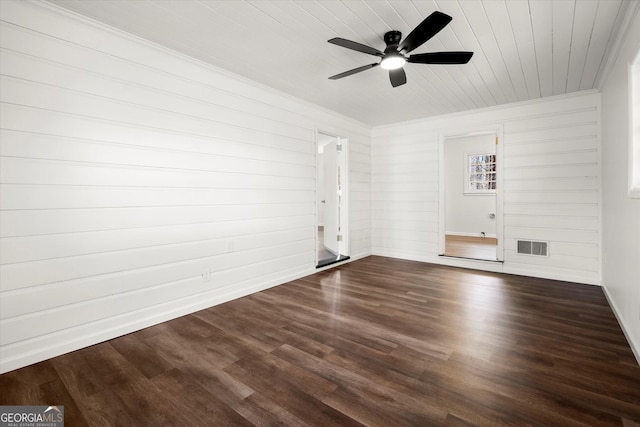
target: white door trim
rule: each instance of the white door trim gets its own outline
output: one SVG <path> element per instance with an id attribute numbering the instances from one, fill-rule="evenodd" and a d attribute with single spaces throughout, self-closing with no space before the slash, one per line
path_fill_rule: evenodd
<path id="1" fill-rule="evenodd" d="M 339 255 L 348 257 L 350 253 L 349 204 L 349 141 L 348 137 L 339 136 L 335 133 L 317 129 L 315 133 L 316 179 L 315 227 L 316 231 L 319 223 L 319 215 L 320 203 L 318 195 L 320 187 L 319 161 L 318 160 L 319 152 L 322 136 L 338 140 L 342 147 L 338 163 L 341 169 L 340 179 L 341 181 L 341 187 L 340 216 L 339 220 L 340 228 L 339 232 L 343 237 L 339 247 Z M 315 261 L 318 262 L 318 243 L 315 239 Z M 318 233 L 314 230 L 316 238 Z"/>
<path id="2" fill-rule="evenodd" d="M 444 145 L 447 139 L 452 139 L 464 137 L 486 135 L 495 135 L 497 139 L 496 150 L 496 169 L 497 175 L 496 208 L 496 235 L 498 242 L 496 253 L 497 261 L 504 261 L 504 208 L 503 153 L 503 125 L 493 125 L 495 126 L 485 127 L 469 130 L 462 131 L 458 130 L 442 131 L 439 136 L 438 159 L 439 171 L 439 225 L 438 248 L 438 255 L 444 255 L 445 249 L 446 224 L 445 183 L 445 172 L 444 168 L 445 162 Z"/>

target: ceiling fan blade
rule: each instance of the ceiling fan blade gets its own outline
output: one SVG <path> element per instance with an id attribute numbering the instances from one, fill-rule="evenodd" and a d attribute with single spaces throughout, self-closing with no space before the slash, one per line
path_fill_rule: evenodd
<path id="1" fill-rule="evenodd" d="M 329 79 L 334 80 L 349 76 L 353 74 L 367 70 L 376 66 L 380 64 L 376 63 L 372 63 L 374 64 L 370 64 L 353 69 L 339 74 L 329 77 Z"/>
<path id="2" fill-rule="evenodd" d="M 364 45 L 353 41 L 342 38 L 331 38 L 328 42 L 339 46 L 360 52 L 372 55 L 379 56 L 384 56 L 383 52 L 369 46 Z"/>
<path id="3" fill-rule="evenodd" d="M 447 52 L 435 52 L 410 55 L 407 61 L 411 63 L 434 64 L 467 64 L 473 55 L 473 52 L 457 51 L 451 51 Z"/>
<path id="4" fill-rule="evenodd" d="M 406 74 L 403 68 L 399 68 L 397 69 L 389 70 L 389 75 L 392 86 L 395 87 L 405 84 L 407 82 L 406 75 Z"/>
<path id="5" fill-rule="evenodd" d="M 435 11 L 419 24 L 402 42 L 399 46 L 398 51 L 404 50 L 405 53 L 408 53 L 421 45 L 431 38 L 445 27 L 452 19 L 452 17 L 438 11 Z"/>

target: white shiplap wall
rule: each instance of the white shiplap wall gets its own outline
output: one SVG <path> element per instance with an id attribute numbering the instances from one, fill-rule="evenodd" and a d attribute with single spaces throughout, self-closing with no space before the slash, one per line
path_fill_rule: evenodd
<path id="1" fill-rule="evenodd" d="M 171 1 L 160 0 L 116 1 L 48 0 L 54 3 L 264 84 L 301 97 L 374 126 L 521 101 L 600 87 L 616 32 L 624 31 L 623 20 L 637 0 L 457 0 L 373 0 L 267 1 L 263 0 Z M 475 52 L 472 60 L 464 66 L 433 66 L 407 64 L 408 85 L 392 89 L 386 72 L 379 68 L 339 81 L 327 80 L 328 76 L 373 62 L 364 55 L 325 42 L 332 37 L 342 37 L 384 50 L 383 33 L 391 28 L 406 35 L 436 9 L 453 17 L 450 24 L 413 53 L 462 50 Z"/>
<path id="2" fill-rule="evenodd" d="M 629 22 L 628 31 L 624 38 L 620 38 L 608 77 L 602 88 L 602 129 L 603 153 L 602 158 L 603 182 L 603 287 L 613 310 L 640 364 L 640 200 L 629 196 L 631 166 L 631 132 L 634 119 L 640 118 L 640 110 L 637 106 L 630 110 L 632 104 L 629 100 L 633 84 L 630 78 L 630 66 L 640 53 L 640 2 L 635 2 L 627 18 Z"/>
<path id="3" fill-rule="evenodd" d="M 375 128 L 373 134 L 373 253 L 440 263 L 453 263 L 438 256 L 439 212 L 439 139 L 444 135 L 493 129 L 503 132 L 504 264 L 475 263 L 467 262 L 460 265 L 527 275 L 590 283 L 600 283 L 600 232 L 601 226 L 600 127 L 599 94 L 590 91 L 529 102 L 511 104 L 499 107 Z M 550 257 L 535 257 L 516 254 L 516 239 L 549 241 Z"/>
<path id="4" fill-rule="evenodd" d="M 1 195 L 0 204 L 0 373 L 302 276 L 314 272 L 315 224 L 315 129 L 320 129 L 349 138 L 351 255 L 354 259 L 370 254 L 371 200 L 370 130 L 366 126 L 95 23 L 42 3 L 1 1 L 0 114 Z"/>

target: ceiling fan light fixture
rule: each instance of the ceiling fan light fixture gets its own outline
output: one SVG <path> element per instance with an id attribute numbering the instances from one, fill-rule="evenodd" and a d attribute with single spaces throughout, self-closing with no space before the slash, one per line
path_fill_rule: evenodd
<path id="1" fill-rule="evenodd" d="M 388 71 L 390 82 L 394 88 L 406 84 L 406 74 L 403 68 L 405 63 L 422 64 L 467 64 L 473 55 L 473 52 L 459 51 L 432 52 L 417 54 L 409 54 L 414 50 L 422 45 L 447 26 L 452 19 L 452 17 L 441 12 L 434 11 L 412 30 L 403 41 L 401 32 L 394 30 L 385 32 L 383 39 L 386 45 L 384 51 L 353 41 L 337 37 L 331 38 L 328 42 L 345 48 L 381 58 L 380 62 L 373 63 L 355 68 L 328 78 L 332 80 L 336 80 L 379 66 Z"/>
<path id="2" fill-rule="evenodd" d="M 393 70 L 398 69 L 403 67 L 406 62 L 406 60 L 403 56 L 395 54 L 396 55 L 388 55 L 384 57 L 382 61 L 380 62 L 380 66 L 384 69 L 389 70 Z"/>

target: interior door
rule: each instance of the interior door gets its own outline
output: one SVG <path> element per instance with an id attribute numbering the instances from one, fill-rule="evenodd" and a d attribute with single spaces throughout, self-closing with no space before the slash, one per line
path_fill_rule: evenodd
<path id="1" fill-rule="evenodd" d="M 324 246 L 330 251 L 339 256 L 339 243 L 338 238 L 340 225 L 339 222 L 340 197 L 339 182 L 339 175 L 340 171 L 339 164 L 338 152 L 339 139 L 335 139 L 325 146 L 323 154 L 324 182 L 325 193 L 324 196 Z"/>

